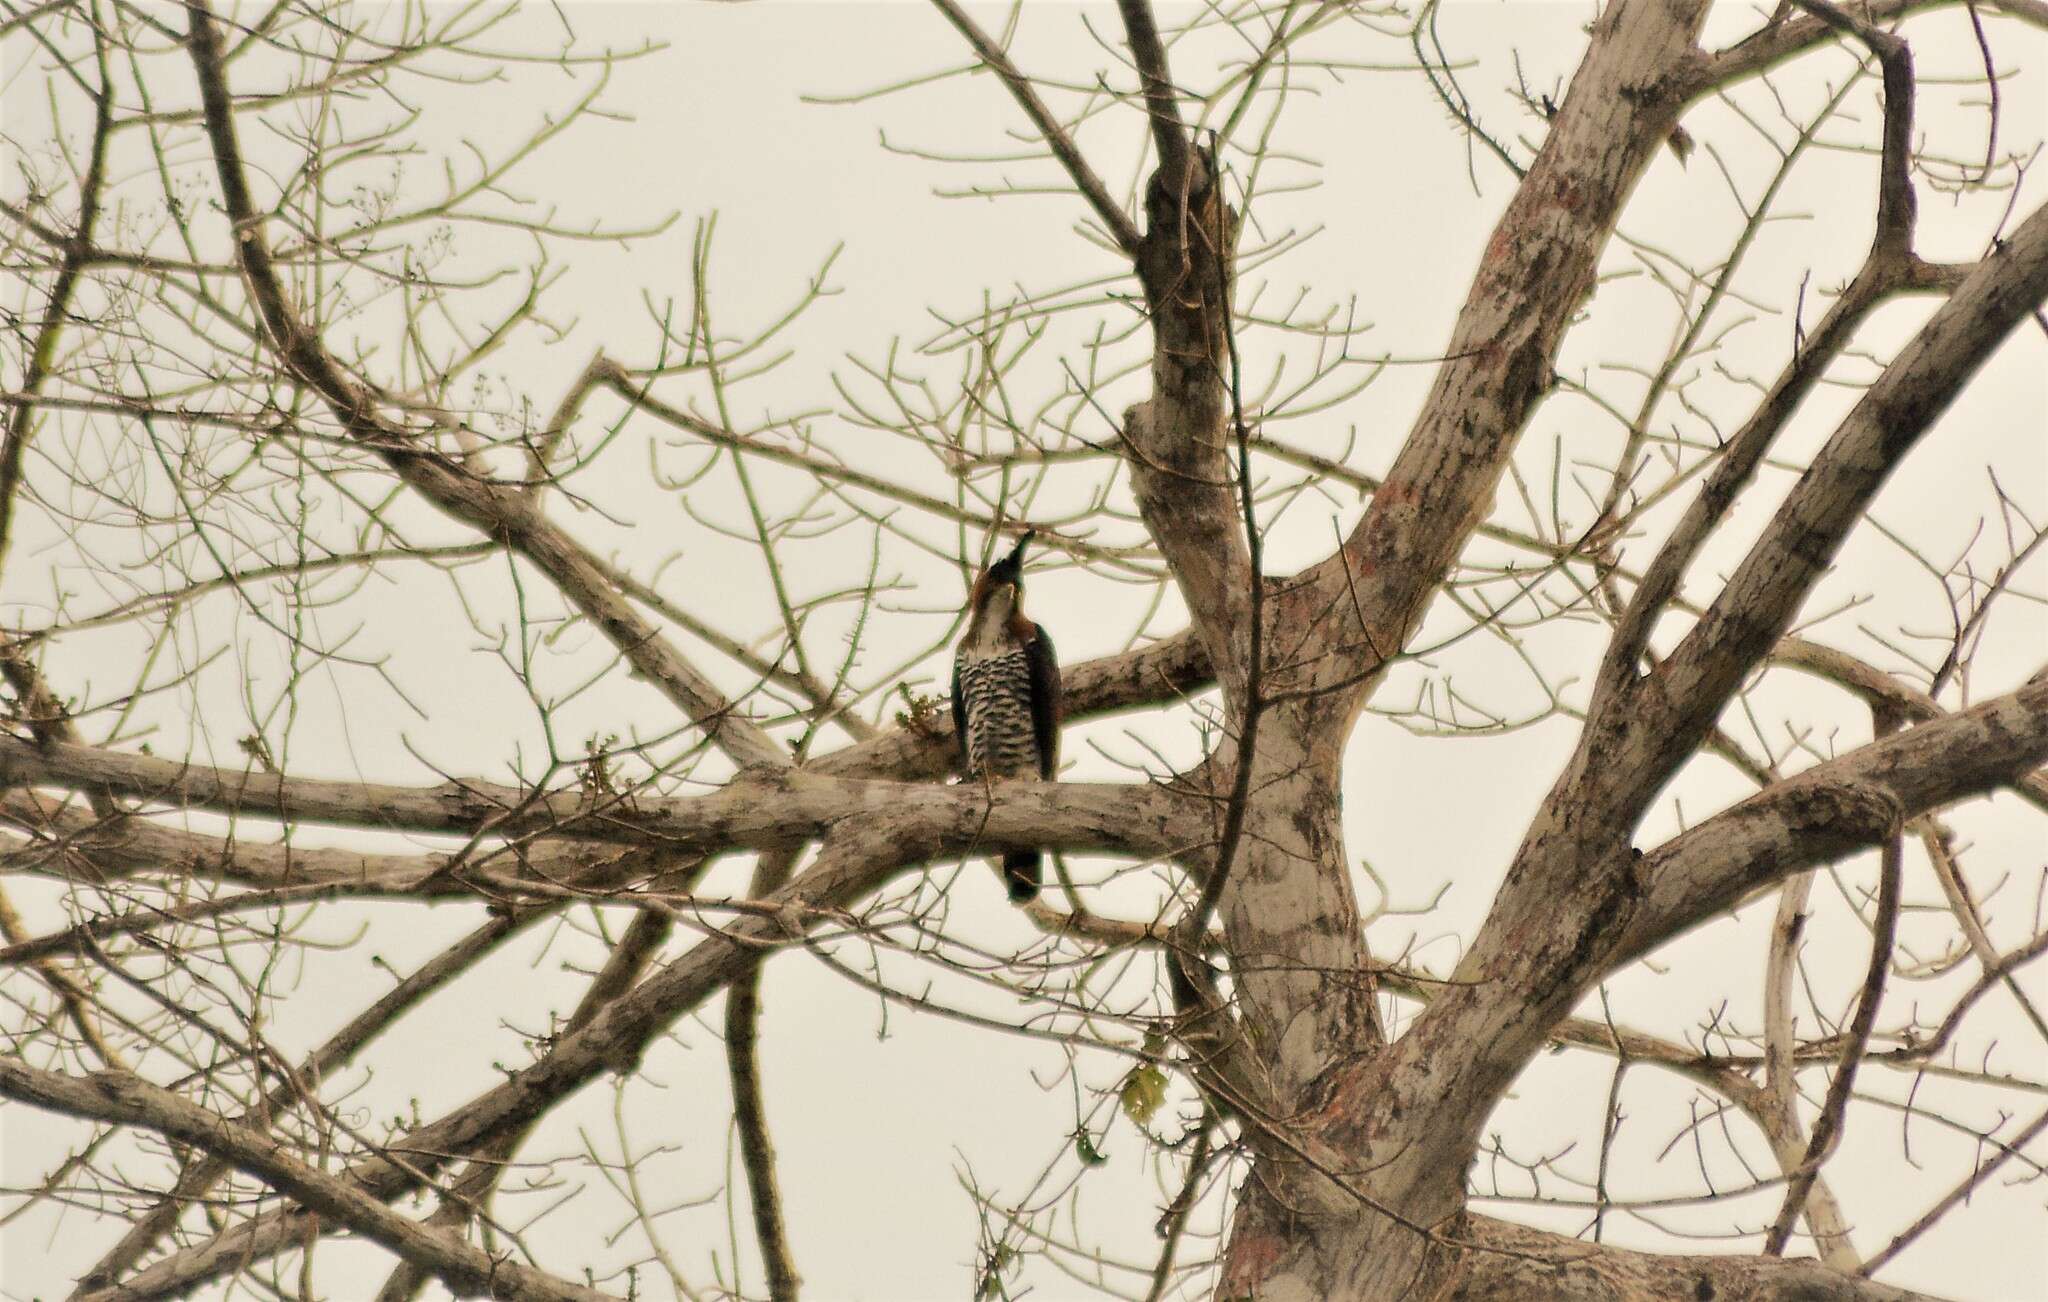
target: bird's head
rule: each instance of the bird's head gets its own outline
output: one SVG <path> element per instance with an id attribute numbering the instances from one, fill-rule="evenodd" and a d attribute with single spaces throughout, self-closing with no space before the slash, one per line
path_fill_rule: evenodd
<path id="1" fill-rule="evenodd" d="M 978 629 L 1006 623 L 1020 613 L 1023 594 L 1023 561 L 1026 549 L 1035 536 L 1035 531 L 1027 531 L 1010 554 L 995 562 L 976 580 L 970 599 L 971 628 Z"/>

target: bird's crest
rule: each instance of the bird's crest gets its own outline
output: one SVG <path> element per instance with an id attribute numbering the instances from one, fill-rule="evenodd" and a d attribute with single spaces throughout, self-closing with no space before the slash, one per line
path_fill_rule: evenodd
<path id="1" fill-rule="evenodd" d="M 988 579 L 992 582 L 1008 582 L 1021 585 L 1023 560 L 1027 548 L 1036 536 L 1034 530 L 1027 530 L 1020 539 L 1015 549 L 1007 556 L 991 565 L 988 571 Z"/>

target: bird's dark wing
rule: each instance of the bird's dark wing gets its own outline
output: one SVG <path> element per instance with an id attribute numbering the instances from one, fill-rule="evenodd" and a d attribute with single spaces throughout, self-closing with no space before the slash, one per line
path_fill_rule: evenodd
<path id="1" fill-rule="evenodd" d="M 1026 648 L 1031 680 L 1031 712 L 1041 777 L 1051 780 L 1057 767 L 1059 734 L 1063 708 L 1061 680 L 1055 649 L 1048 633 L 1039 625 Z"/>
<path id="2" fill-rule="evenodd" d="M 956 737 L 959 770 L 963 777 L 968 776 L 969 761 L 967 727 L 967 715 L 958 663 L 956 659 L 951 686 L 951 711 Z"/>

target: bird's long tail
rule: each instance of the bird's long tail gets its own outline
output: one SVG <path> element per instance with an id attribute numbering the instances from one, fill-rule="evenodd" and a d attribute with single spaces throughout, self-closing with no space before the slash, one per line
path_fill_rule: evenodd
<path id="1" fill-rule="evenodd" d="M 1028 903 L 1039 895 L 1043 872 L 1042 852 L 1034 849 L 1007 852 L 1002 858 L 1002 871 L 1011 901 L 1020 904 Z"/>

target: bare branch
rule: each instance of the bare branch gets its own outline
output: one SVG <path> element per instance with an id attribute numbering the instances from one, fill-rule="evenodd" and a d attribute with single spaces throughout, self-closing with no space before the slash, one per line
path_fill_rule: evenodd
<path id="1" fill-rule="evenodd" d="M 602 1302 L 610 1296 L 554 1277 L 423 1228 L 338 1178 L 319 1171 L 291 1156 L 286 1143 L 222 1119 L 210 1111 L 126 1073 L 106 1072 L 79 1079 L 0 1059 L 0 1095 L 57 1113 L 112 1123 L 147 1127 L 219 1157 L 273 1185 L 319 1216 L 344 1225 L 410 1261 L 421 1263 L 453 1288 L 521 1302 Z"/>
<path id="2" fill-rule="evenodd" d="M 978 58 L 1001 79 L 1074 184 L 1121 250 L 1135 257 L 1142 239 L 1137 229 L 1088 164 L 1071 137 L 1046 108 L 1032 84 L 954 0 L 932 0 L 938 9 L 973 48 Z"/>
<path id="3" fill-rule="evenodd" d="M 1119 9 L 1140 79 L 1155 148 L 1159 157 L 1159 171 L 1170 186 L 1178 190 L 1178 179 L 1187 173 L 1189 151 L 1176 91 L 1150 0 L 1118 0 Z"/>
<path id="4" fill-rule="evenodd" d="M 1764 1255 L 1781 1257 L 1796 1219 L 1800 1216 L 1821 1166 L 1839 1143 L 1851 1090 L 1857 1070 L 1867 1048 L 1892 960 L 1899 910 L 1903 853 L 1903 820 L 1884 843 L 1881 859 L 1881 884 L 1870 960 L 1850 1027 L 1803 1160 L 1790 1175 L 1784 1201 L 1766 1237 Z"/>
<path id="5" fill-rule="evenodd" d="M 760 1004 L 760 965 L 735 980 L 728 989 L 724 1023 L 727 1059 L 734 1106 L 734 1120 L 740 1139 L 754 1226 L 772 1302 L 790 1302 L 798 1296 L 800 1284 L 784 1223 L 773 1148 L 762 1098 L 757 1045 Z M 760 858 L 749 893 L 761 899 L 786 884 L 793 864 L 791 855 L 772 853 Z"/>
<path id="6" fill-rule="evenodd" d="M 206 110 L 206 126 L 239 256 L 271 341 L 287 366 L 324 398 L 351 435 L 376 452 L 400 477 L 448 514 L 506 542 L 550 577 L 642 673 L 742 765 L 787 766 L 788 753 L 741 714 L 606 582 L 583 548 L 543 518 L 536 502 L 519 487 L 475 478 L 381 415 L 376 394 L 348 377 L 286 300 L 246 181 L 218 38 L 211 12 L 203 0 L 193 0 L 189 46 Z"/>

